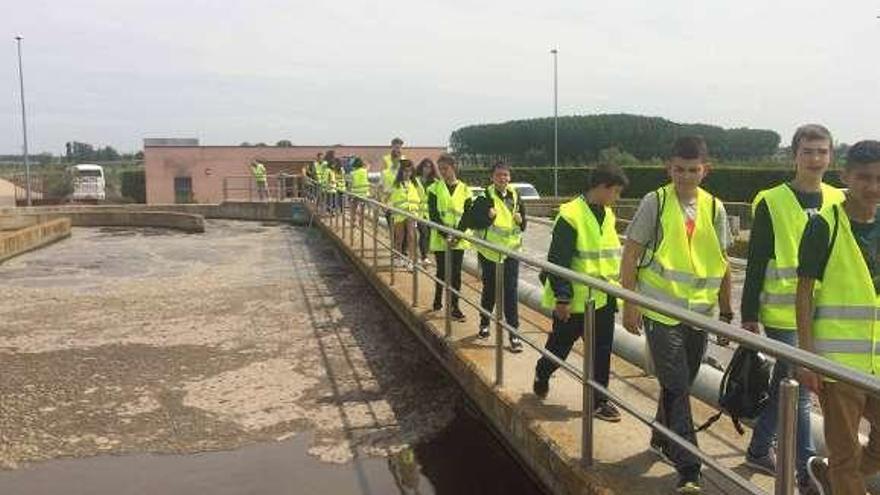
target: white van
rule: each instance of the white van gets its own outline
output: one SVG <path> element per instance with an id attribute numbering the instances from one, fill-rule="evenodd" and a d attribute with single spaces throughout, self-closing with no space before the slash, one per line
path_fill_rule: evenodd
<path id="1" fill-rule="evenodd" d="M 106 200 L 105 185 L 105 178 L 103 168 L 95 164 L 78 164 L 70 167 L 68 170 L 72 177 L 72 183 L 73 187 L 72 198 L 74 201 L 81 200 Z"/>

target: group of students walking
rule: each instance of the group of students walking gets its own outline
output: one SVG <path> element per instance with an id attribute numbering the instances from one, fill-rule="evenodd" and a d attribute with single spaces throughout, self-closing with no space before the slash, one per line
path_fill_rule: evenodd
<path id="1" fill-rule="evenodd" d="M 525 208 L 516 190 L 510 186 L 510 168 L 504 163 L 496 163 L 491 170 L 491 184 L 476 195 L 469 185 L 458 177 L 458 164 L 453 156 L 443 153 L 436 162 L 426 157 L 416 166 L 401 153 L 402 140 L 396 138 L 392 143 L 391 152 L 383 158 L 384 168 L 376 196 L 391 206 L 430 221 L 456 230 L 467 231 L 490 242 L 515 250 L 522 246 L 522 234 L 526 227 Z M 479 246 L 472 246 L 469 242 L 419 223 L 418 227 L 404 215 L 394 214 L 389 217 L 396 249 L 404 253 L 414 251 L 417 237 L 423 265 L 431 264 L 428 253 L 433 253 L 437 279 L 432 309 L 437 311 L 443 308 L 443 285 L 438 281 L 445 280 L 447 269 L 453 292 L 450 297 L 451 317 L 458 322 L 467 321 L 460 307 L 458 293 L 461 289 L 461 276 L 464 252 L 472 247 L 477 251 L 482 277 L 481 307 L 486 312 L 492 313 L 495 303 L 495 270 L 498 265 L 503 271 L 504 290 L 503 303 L 506 323 L 518 329 L 517 289 L 519 277 L 517 260 Z M 477 335 L 481 340 L 490 336 L 488 315 L 481 314 Z M 522 341 L 515 335 L 509 334 L 510 350 L 517 353 L 523 351 Z M 396 262 L 404 268 L 412 269 L 409 259 L 401 259 Z M 451 253 L 448 268 L 446 256 L 447 244 Z"/>
<path id="2" fill-rule="evenodd" d="M 839 175 L 845 191 L 822 182 L 833 160 L 832 133 L 819 124 L 798 127 L 792 139 L 794 179 L 760 192 L 753 201 L 753 219 L 740 315 L 743 329 L 824 357 L 865 374 L 880 373 L 880 221 L 876 221 L 880 192 L 880 141 L 860 141 L 849 148 Z M 582 194 L 561 205 L 553 227 L 547 261 L 582 274 L 616 283 L 665 303 L 732 322 L 730 269 L 726 253 L 732 242 L 724 203 L 700 186 L 710 170 L 708 145 L 701 136 L 686 136 L 675 140 L 667 167 L 670 182 L 643 197 L 621 243 L 612 208 L 630 182 L 621 167 L 600 164 L 587 178 Z M 770 400 L 755 424 L 745 460 L 754 469 L 774 474 L 779 382 L 786 376 L 800 381 L 797 421 L 797 478 L 799 494 L 863 495 L 866 477 L 880 471 L 880 398 L 845 383 L 836 382 L 778 360 L 771 379 Z M 458 176 L 455 158 L 444 154 L 435 162 L 425 159 L 416 167 L 401 153 L 402 141 L 396 138 L 384 162 L 380 186 L 374 196 L 394 207 L 513 250 L 519 250 L 527 223 L 524 205 L 510 184 L 510 168 L 502 162 L 492 166 L 491 183 L 477 196 Z M 621 321 L 627 332 L 645 335 L 661 391 L 656 413 L 657 422 L 697 445 L 689 394 L 707 348 L 707 333 L 657 312 L 625 303 Z M 552 309 L 553 323 L 545 348 L 564 360 L 583 331 L 585 311 L 590 301 L 595 309 L 594 379 L 607 388 L 618 301 L 612 296 L 547 272 L 541 274 L 544 307 Z M 460 291 L 462 258 L 469 242 L 421 225 L 416 230 L 403 214 L 389 217 L 399 252 L 419 239 L 423 264 L 429 251 L 435 254 L 437 280 L 444 280 L 448 268 L 453 289 Z M 495 300 L 495 269 L 504 269 L 503 315 L 510 326 L 518 329 L 517 296 L 519 261 L 478 245 L 483 287 L 481 307 L 491 313 Z M 701 494 L 701 459 L 655 432 L 647 446 L 676 467 L 678 493 Z M 822 408 L 828 458 L 818 457 L 810 435 L 811 392 L 817 394 Z M 536 364 L 533 393 L 542 400 L 550 393 L 550 380 L 558 365 L 542 356 Z M 592 412 L 598 420 L 620 422 L 620 412 L 600 393 Z M 349 186 L 357 194 L 370 194 L 365 171 Z M 867 447 L 859 443 L 859 423 L 863 417 L 872 425 Z M 456 294 L 450 300 L 454 320 L 466 321 Z M 477 337 L 489 337 L 489 318 L 481 314 Z M 443 286 L 435 285 L 434 310 L 442 309 Z M 523 349 L 518 338 L 510 335 L 511 351 Z M 452 248 L 451 267 L 444 266 L 447 243 Z"/>
<path id="3" fill-rule="evenodd" d="M 813 124 L 797 128 L 791 146 L 795 168 L 793 180 L 760 192 L 753 201 L 753 220 L 740 315 L 744 330 L 764 334 L 773 340 L 809 351 L 866 374 L 880 373 L 880 333 L 876 323 L 880 308 L 880 221 L 876 221 L 880 190 L 880 141 L 862 141 L 849 148 L 840 176 L 847 192 L 822 182 L 833 158 L 833 137 L 825 127 Z M 708 149 L 703 138 L 692 136 L 676 140 L 667 169 L 671 182 L 643 197 L 627 230 L 621 252 L 610 207 L 627 184 L 626 175 L 616 166 L 599 166 L 591 175 L 583 194 L 560 207 L 547 260 L 586 275 L 613 281 L 660 301 L 728 322 L 732 321 L 730 272 L 726 252 L 732 241 L 723 203 L 699 185 L 709 172 Z M 778 416 L 778 385 L 784 376 L 800 380 L 797 420 L 797 479 L 799 494 L 864 495 L 866 477 L 880 470 L 880 399 L 850 385 L 818 376 L 778 360 L 771 379 L 769 403 L 757 419 L 745 459 L 748 466 L 770 474 L 776 474 L 775 440 Z M 697 445 L 689 394 L 706 350 L 707 333 L 659 313 L 627 303 L 623 305 L 622 324 L 629 333 L 645 334 L 661 390 L 655 419 L 683 438 Z M 616 303 L 613 297 L 548 274 L 545 278 L 545 307 L 553 307 L 553 329 L 546 348 L 563 359 L 582 333 L 585 304 L 592 299 L 596 307 L 595 380 L 607 387 Z M 678 493 L 701 494 L 700 458 L 654 432 L 648 446 L 675 466 L 679 478 L 676 487 Z M 828 458 L 817 457 L 810 430 L 811 391 L 819 396 L 823 417 Z M 550 377 L 556 367 L 548 358 L 539 359 L 533 389 L 537 397 L 547 397 Z M 600 396 L 593 414 L 599 419 L 619 421 L 619 411 Z M 859 422 L 864 417 L 872 427 L 867 447 L 859 443 Z"/>

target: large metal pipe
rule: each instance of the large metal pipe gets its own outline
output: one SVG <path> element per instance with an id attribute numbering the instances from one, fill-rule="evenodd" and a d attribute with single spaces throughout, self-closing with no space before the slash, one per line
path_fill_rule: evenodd
<path id="1" fill-rule="evenodd" d="M 647 368 L 645 337 L 631 334 L 618 324 L 615 329 L 613 348 L 613 353 L 628 362 L 646 371 Z M 718 409 L 718 393 L 723 372 L 709 365 L 704 363 L 701 367 L 692 388 L 692 395 L 714 408 Z M 520 303 L 551 318 L 550 310 L 543 308 L 541 304 L 543 289 L 535 284 L 527 281 L 519 280 L 518 294 Z M 825 453 L 825 447 L 822 416 L 814 412 L 811 418 L 811 427 L 813 439 L 818 452 Z M 464 271 L 479 278 L 480 274 L 478 264 L 474 258 L 466 256 L 463 265 Z"/>

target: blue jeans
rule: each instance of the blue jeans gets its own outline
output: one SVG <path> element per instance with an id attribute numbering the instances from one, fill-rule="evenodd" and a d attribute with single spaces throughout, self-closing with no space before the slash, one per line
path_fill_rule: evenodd
<path id="1" fill-rule="evenodd" d="M 707 346 L 707 334 L 684 324 L 666 325 L 645 317 L 644 322 L 648 344 L 655 366 L 655 372 L 661 387 L 656 416 L 657 421 L 697 447 L 697 440 L 694 429 L 690 398 L 690 391 L 699 369 Z M 695 479 L 699 476 L 701 465 L 700 459 L 675 443 L 667 440 L 655 430 L 652 435 L 652 443 L 665 445 L 664 449 L 673 463 L 680 477 L 689 480 Z"/>
<path id="2" fill-rule="evenodd" d="M 791 366 L 787 363 L 778 360 L 774 367 L 770 385 L 769 400 L 766 407 L 755 423 L 749 449 L 751 455 L 760 457 L 766 455 L 776 439 L 778 420 L 778 387 L 782 378 L 790 376 L 792 372 Z M 810 421 L 811 403 L 810 393 L 806 387 L 800 386 L 798 396 L 797 425 L 797 456 L 796 467 L 798 479 L 802 481 L 807 479 L 806 463 L 808 459 L 816 454 L 811 435 Z M 797 331 L 765 328 L 766 337 L 791 346 L 797 347 Z"/>

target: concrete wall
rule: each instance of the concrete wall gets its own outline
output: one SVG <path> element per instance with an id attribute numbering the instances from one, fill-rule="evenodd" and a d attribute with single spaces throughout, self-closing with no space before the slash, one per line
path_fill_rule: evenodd
<path id="1" fill-rule="evenodd" d="M 67 218 L 72 226 L 81 227 L 144 227 L 167 228 L 192 233 L 200 233 L 205 232 L 204 217 L 200 215 L 184 213 L 168 212 L 111 211 L 70 211 L 66 212 L 26 213 L 21 217 L 33 217 L 38 222 L 45 222 L 63 218 Z"/>
<path id="2" fill-rule="evenodd" d="M 173 228 L 195 232 L 204 231 L 204 218 L 261 221 L 279 221 L 305 224 L 309 221 L 308 213 L 300 201 L 279 203 L 254 203 L 236 202 L 216 204 L 191 204 L 145 205 L 141 204 L 97 206 L 75 205 L 23 208 L 0 208 L 0 217 L 22 217 L 33 216 L 44 219 L 55 218 L 66 216 L 72 218 L 73 226 L 147 226 Z"/>
<path id="3" fill-rule="evenodd" d="M 0 180 L 0 207 L 15 207 L 15 186 L 11 182 L 1 179 Z"/>
<path id="4" fill-rule="evenodd" d="M 336 156 L 357 155 L 366 161 L 371 170 L 378 170 L 382 163 L 382 157 L 389 152 L 389 146 L 302 146 L 285 148 L 277 147 L 202 146 L 198 147 L 146 147 L 144 160 L 146 183 L 147 204 L 174 203 L 174 177 L 191 177 L 192 183 L 193 201 L 197 203 L 218 203 L 223 201 L 223 183 L 225 177 L 250 177 L 249 165 L 255 158 L 272 162 L 312 162 L 318 153 L 333 149 Z M 426 157 L 435 159 L 445 151 L 445 147 L 405 147 L 404 152 L 407 157 L 417 162 Z"/>
<path id="5" fill-rule="evenodd" d="M 47 245 L 70 235 L 71 223 L 68 218 L 57 218 L 12 231 L 0 232 L 0 263 L 13 257 L 37 248 Z"/>

